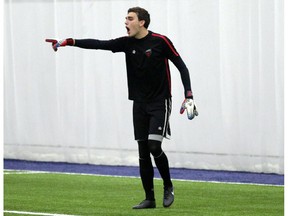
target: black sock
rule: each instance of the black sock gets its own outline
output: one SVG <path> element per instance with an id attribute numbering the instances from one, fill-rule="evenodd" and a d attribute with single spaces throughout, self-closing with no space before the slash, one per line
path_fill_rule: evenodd
<path id="1" fill-rule="evenodd" d="M 155 163 L 161 176 L 163 180 L 164 188 L 173 187 L 171 179 L 170 174 L 168 159 L 166 155 L 163 151 L 161 146 L 162 144 L 162 142 L 154 140 L 148 140 L 148 144 L 150 151 L 154 158 Z"/>
<path id="2" fill-rule="evenodd" d="M 171 180 L 169 166 L 168 159 L 165 153 L 162 150 L 162 152 L 158 157 L 154 157 L 155 163 L 163 180 L 164 188 L 172 187 L 173 185 Z"/>
<path id="3" fill-rule="evenodd" d="M 150 156 L 149 158 L 143 159 L 139 159 L 140 170 L 140 174 L 142 182 L 143 187 L 145 191 L 146 199 L 147 200 L 155 200 L 154 191 L 154 183 L 153 185 L 154 171 L 153 167 Z"/>

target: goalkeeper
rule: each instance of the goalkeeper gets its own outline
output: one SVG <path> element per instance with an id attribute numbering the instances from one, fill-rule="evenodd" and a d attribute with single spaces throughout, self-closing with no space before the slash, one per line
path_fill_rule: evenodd
<path id="1" fill-rule="evenodd" d="M 124 52 L 126 57 L 126 62 L 128 82 L 128 98 L 133 101 L 133 119 L 135 139 L 138 143 L 140 176 L 145 193 L 145 199 L 139 204 L 133 207 L 133 209 L 143 209 L 156 207 L 153 182 L 154 172 L 150 155 L 152 154 L 156 165 L 163 180 L 164 189 L 163 202 L 163 207 L 169 207 L 174 201 L 174 190 L 170 175 L 168 159 L 162 148 L 162 139 L 170 137 L 169 117 L 171 112 L 171 79 L 168 61 L 169 59 L 179 70 L 184 88 L 184 95 L 185 99 L 180 110 L 181 115 L 185 110 L 187 111 L 188 119 L 192 120 L 198 113 L 194 104 L 190 81 L 189 72 L 184 62 L 170 40 L 165 36 L 147 30 L 150 22 L 150 14 L 144 9 L 139 7 L 129 8 L 126 18 L 125 25 L 128 36 L 109 40 L 85 39 L 74 39 L 70 38 L 62 40 L 46 39 L 47 42 L 51 42 L 52 46 L 55 51 L 62 46 L 75 46 L 80 48 L 91 49 L 109 50 L 113 52 Z"/>

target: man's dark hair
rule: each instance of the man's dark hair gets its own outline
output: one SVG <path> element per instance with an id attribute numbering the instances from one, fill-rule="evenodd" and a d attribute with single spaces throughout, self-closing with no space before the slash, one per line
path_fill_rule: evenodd
<path id="1" fill-rule="evenodd" d="M 128 13 L 133 12 L 137 14 L 139 21 L 144 20 L 145 22 L 144 26 L 147 30 L 150 23 L 150 15 L 147 10 L 143 9 L 145 8 L 137 7 L 132 7 L 134 8 L 129 8 L 128 11 Z"/>

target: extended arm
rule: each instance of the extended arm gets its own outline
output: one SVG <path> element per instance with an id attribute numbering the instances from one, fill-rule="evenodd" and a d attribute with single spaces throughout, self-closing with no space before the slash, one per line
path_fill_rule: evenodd
<path id="1" fill-rule="evenodd" d="M 74 39 L 70 38 L 61 40 L 50 39 L 46 39 L 46 42 L 48 42 L 52 43 L 52 47 L 56 53 L 57 49 L 58 51 L 58 47 L 67 46 L 73 46 L 86 49 L 94 49 L 109 50 L 113 52 L 119 52 L 124 51 L 126 43 L 126 37 L 122 37 L 122 38 L 113 39 L 109 40 L 85 39 Z"/>

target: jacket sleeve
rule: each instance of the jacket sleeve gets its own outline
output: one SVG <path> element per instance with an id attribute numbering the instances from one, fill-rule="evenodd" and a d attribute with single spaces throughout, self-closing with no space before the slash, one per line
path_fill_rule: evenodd
<path id="1" fill-rule="evenodd" d="M 176 66 L 180 73 L 182 82 L 184 87 L 184 92 L 185 98 L 193 98 L 193 96 L 191 86 L 189 71 L 181 57 L 175 48 L 172 42 L 166 37 L 164 39 L 164 48 L 167 58 L 172 61 L 172 63 Z"/>
<path id="2" fill-rule="evenodd" d="M 89 39 L 75 39 L 75 44 L 73 45 L 80 48 L 89 49 L 109 50 L 115 52 L 125 52 L 127 41 L 127 37 L 122 37 L 120 38 L 108 40 Z"/>

